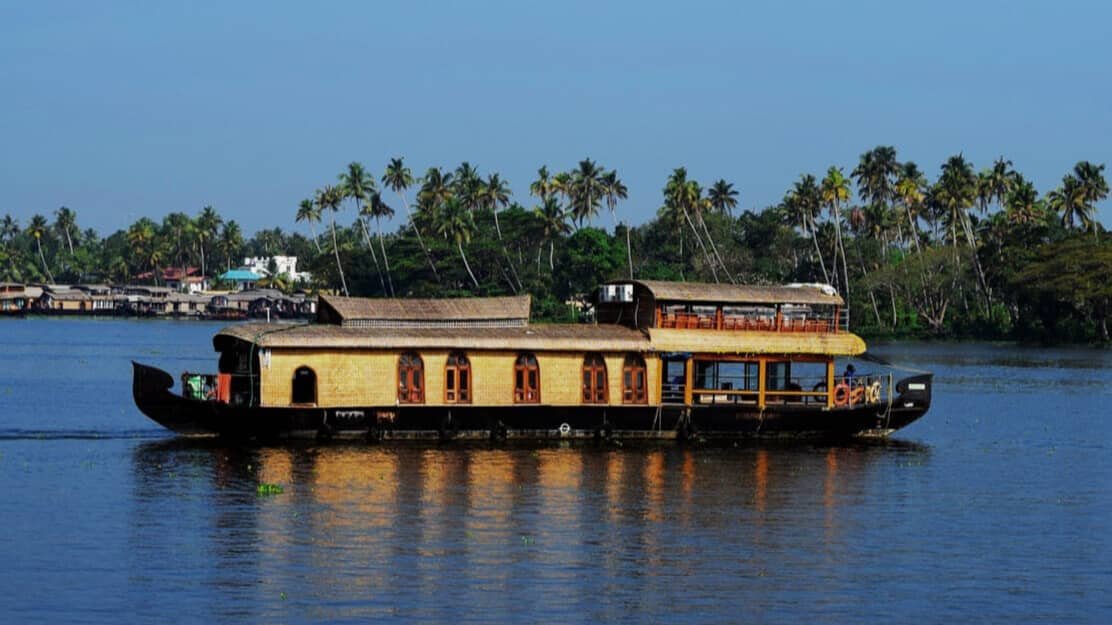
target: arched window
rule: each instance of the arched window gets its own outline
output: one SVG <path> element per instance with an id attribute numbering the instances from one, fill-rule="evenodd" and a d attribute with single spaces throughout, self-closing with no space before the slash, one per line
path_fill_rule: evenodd
<path id="1" fill-rule="evenodd" d="M 535 356 L 529 352 L 518 356 L 514 369 L 514 403 L 540 403 L 539 365 Z"/>
<path id="2" fill-rule="evenodd" d="M 451 352 L 448 357 L 445 369 L 445 403 L 471 403 L 471 384 L 472 380 L 470 363 L 465 354 L 461 352 Z"/>
<path id="3" fill-rule="evenodd" d="M 303 366 L 296 369 L 293 376 L 292 383 L 291 404 L 317 404 L 317 382 L 315 373 L 310 367 Z"/>
<path id="4" fill-rule="evenodd" d="M 628 354 L 625 359 L 623 367 L 623 403 L 630 404 L 643 404 L 647 403 L 646 365 L 642 357 L 635 354 Z"/>
<path id="5" fill-rule="evenodd" d="M 398 402 L 403 403 L 424 403 L 423 362 L 419 355 L 413 352 L 406 352 L 400 356 L 398 364 Z"/>
<path id="6" fill-rule="evenodd" d="M 588 354 L 584 360 L 582 372 L 582 399 L 584 403 L 593 404 L 608 404 L 607 372 L 605 362 L 600 354 Z"/>

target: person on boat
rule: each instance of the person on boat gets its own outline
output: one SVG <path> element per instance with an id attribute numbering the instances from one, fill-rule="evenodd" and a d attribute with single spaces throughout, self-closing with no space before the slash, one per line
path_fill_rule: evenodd
<path id="1" fill-rule="evenodd" d="M 856 370 L 854 365 L 852 363 L 848 363 L 843 374 L 843 382 L 848 385 L 852 387 L 855 383 L 854 379 Z"/>

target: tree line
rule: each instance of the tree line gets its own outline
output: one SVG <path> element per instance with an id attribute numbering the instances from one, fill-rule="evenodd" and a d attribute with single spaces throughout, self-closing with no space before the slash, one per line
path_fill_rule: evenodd
<path id="1" fill-rule="evenodd" d="M 978 171 L 961 153 L 946 159 L 933 179 L 914 162 L 899 160 L 894 147 L 879 146 L 862 154 L 853 169 L 831 165 L 824 173 L 799 175 L 778 203 L 760 210 L 739 210 L 739 192 L 732 183 L 720 179 L 705 187 L 680 166 L 663 183 L 656 217 L 636 227 L 619 218 L 619 207 L 629 192 L 616 171 L 587 158 L 563 172 L 540 166 L 525 198 L 514 198 L 505 177 L 464 162 L 453 168 L 432 167 L 416 176 L 400 157 L 389 160 L 378 177 L 360 162 L 349 163 L 336 178 L 290 206 L 293 224 L 307 226 L 308 236 L 272 227 L 245 239 L 239 226 L 206 205 L 195 216 L 171 212 L 159 223 L 145 217 L 105 238 L 78 227 L 75 210 L 61 206 L 52 216 L 35 215 L 23 227 L 9 215 L 0 220 L 0 280 L 31 282 L 133 281 L 146 271 L 156 280 L 164 267 L 198 266 L 210 274 L 234 267 L 243 255 L 295 254 L 315 277 L 309 288 L 363 296 L 415 296 L 533 294 L 535 314 L 542 319 L 566 319 L 571 313 L 566 303 L 590 294 L 596 284 L 616 277 L 756 284 L 804 282 L 831 283 L 848 300 L 855 329 L 873 335 L 1000 338 L 1060 341 L 1107 341 L 1112 251 L 1094 207 L 1109 194 L 1103 165 L 1079 161 L 1054 189 L 1042 195 L 1005 157 Z M 284 276 L 275 276 L 271 286 L 291 287 Z M 385 228 L 397 214 L 404 217 L 392 232 Z"/>

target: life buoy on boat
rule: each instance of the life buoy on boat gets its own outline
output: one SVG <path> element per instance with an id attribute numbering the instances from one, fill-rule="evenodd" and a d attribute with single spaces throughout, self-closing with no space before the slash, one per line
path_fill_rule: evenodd
<path id="1" fill-rule="evenodd" d="M 865 397 L 865 388 L 859 386 L 855 386 L 850 393 L 850 404 L 854 405 L 862 403 Z"/>
<path id="2" fill-rule="evenodd" d="M 834 389 L 834 404 L 837 406 L 844 406 L 849 403 L 850 397 L 850 389 L 849 385 L 843 382 L 836 385 Z"/>
<path id="3" fill-rule="evenodd" d="M 879 381 L 875 381 L 866 388 L 866 401 L 869 403 L 880 403 L 881 385 Z"/>

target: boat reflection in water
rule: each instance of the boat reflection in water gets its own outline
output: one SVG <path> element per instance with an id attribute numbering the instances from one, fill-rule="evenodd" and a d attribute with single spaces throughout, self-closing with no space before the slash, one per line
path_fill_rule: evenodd
<path id="1" fill-rule="evenodd" d="M 794 566 L 821 567 L 831 567 L 830 583 L 836 585 L 837 557 L 845 528 L 871 522 L 859 502 L 868 501 L 871 489 L 892 489 L 891 464 L 929 461 L 928 448 L 891 441 L 840 447 L 763 446 L 750 448 L 693 448 L 668 445 L 615 449 L 602 446 L 474 447 L 334 445 L 232 448 L 215 441 L 181 440 L 140 445 L 135 453 L 134 556 L 136 586 L 156 584 L 162 567 L 221 596 L 218 618 L 253 614 L 269 621 L 298 606 L 312 619 L 399 617 L 450 620 L 461 614 L 576 616 L 602 619 L 680 613 L 691 600 L 719 601 L 725 592 L 756 611 L 784 599 Z M 281 484 L 281 495 L 259 496 L 258 484 Z M 182 544 L 177 536 L 194 536 L 201 544 Z M 293 603 L 274 603 L 276 596 L 287 596 Z"/>

